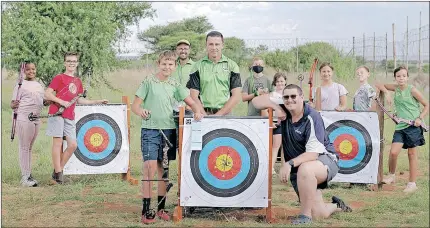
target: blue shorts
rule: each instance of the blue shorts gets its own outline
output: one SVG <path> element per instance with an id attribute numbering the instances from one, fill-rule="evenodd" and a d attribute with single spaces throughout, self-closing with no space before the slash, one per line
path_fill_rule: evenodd
<path id="1" fill-rule="evenodd" d="M 423 134 L 423 129 L 420 127 L 410 126 L 406 128 L 401 130 L 396 130 L 394 133 L 392 143 L 403 143 L 402 149 L 403 148 L 404 149 L 413 148 L 419 146 L 425 145 L 425 140 Z"/>
<path id="2" fill-rule="evenodd" d="M 163 136 L 158 129 L 151 129 L 141 128 L 141 146 L 142 156 L 144 161 L 150 160 L 154 160 L 163 161 L 163 149 L 166 142 Z M 173 145 L 173 147 L 169 148 L 168 153 L 168 160 L 176 160 L 176 134 L 175 129 L 168 129 L 166 130 L 162 130 L 166 136 Z"/>

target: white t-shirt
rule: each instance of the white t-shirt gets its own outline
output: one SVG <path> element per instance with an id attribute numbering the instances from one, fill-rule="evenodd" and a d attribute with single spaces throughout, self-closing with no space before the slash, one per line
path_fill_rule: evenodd
<path id="1" fill-rule="evenodd" d="M 331 85 L 327 86 L 321 86 L 321 109 L 324 110 L 329 110 L 329 111 L 333 110 L 340 105 L 340 96 L 346 95 L 349 93 L 348 92 L 344 86 L 338 83 L 333 82 Z"/>
<path id="2" fill-rule="evenodd" d="M 282 93 L 279 93 L 275 91 L 274 91 L 269 94 L 270 98 L 271 101 L 276 103 L 279 104 L 283 104 Z M 275 115 L 276 112 L 273 112 L 273 116 L 276 117 L 276 113 Z"/>

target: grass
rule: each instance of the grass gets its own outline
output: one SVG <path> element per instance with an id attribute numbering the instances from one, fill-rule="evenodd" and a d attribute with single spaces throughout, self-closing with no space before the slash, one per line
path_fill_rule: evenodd
<path id="1" fill-rule="evenodd" d="M 40 188 L 22 188 L 19 183 L 20 173 L 18 161 L 17 140 L 10 142 L 11 111 L 9 105 L 15 79 L 2 77 L 2 150 L 1 154 L 2 176 L 2 226 L 8 227 L 13 226 L 87 227 L 91 226 L 118 227 L 140 227 L 141 199 L 140 188 L 121 181 L 120 174 L 70 176 L 71 183 L 63 186 L 54 186 L 48 185 L 52 168 L 50 151 L 51 139 L 45 135 L 47 122 L 43 123 L 32 153 L 33 175 L 40 183 Z M 418 191 L 406 197 L 402 191 L 408 180 L 408 162 L 407 153 L 404 149 L 399 156 L 397 173 L 398 181 L 392 188 L 385 186 L 383 190 L 375 192 L 356 187 L 348 189 L 345 184 L 333 183 L 328 190 L 323 191 L 325 198 L 329 199 L 332 195 L 337 195 L 353 206 L 354 212 L 334 214 L 331 218 L 321 221 L 315 221 L 314 226 L 351 226 L 372 227 L 379 226 L 390 227 L 394 226 L 421 227 L 429 227 L 429 134 L 425 132 L 426 145 L 419 149 L 419 164 Z M 246 226 L 257 227 L 269 226 L 263 219 L 266 211 L 260 210 L 242 210 L 237 208 L 234 210 L 197 212 L 176 225 L 172 222 L 157 222 L 154 226 L 170 227 L 174 226 L 201 227 L 223 226 L 236 227 Z M 103 87 L 89 89 L 89 98 L 107 98 L 113 103 L 120 103 L 122 95 L 130 96 L 130 102 L 145 72 L 140 68 L 115 72 L 108 76 L 114 86 L 122 90 L 118 92 L 112 92 Z M 273 180 L 273 208 L 276 219 L 270 226 L 281 227 L 287 226 L 287 216 L 297 214 L 299 208 L 295 194 L 290 185 L 282 185 L 277 178 Z M 140 150 L 140 121 L 135 115 L 131 115 L 131 145 L 130 156 L 132 176 L 140 180 L 142 166 Z M 177 165 L 175 161 L 171 165 L 170 175 L 174 185 L 169 193 L 166 206 L 171 212 L 176 201 L 177 185 Z M 394 127 L 393 123 L 387 118 L 385 125 L 384 171 L 387 172 L 388 153 Z M 343 82 L 351 96 L 358 87 L 356 81 Z M 234 110 L 234 115 L 245 115 L 247 105 L 241 102 Z M 290 74 L 289 83 L 298 83 Z M 308 94 L 305 77 L 305 94 Z M 155 196 L 151 206 L 155 205 Z M 348 103 L 351 107 L 351 98 Z"/>

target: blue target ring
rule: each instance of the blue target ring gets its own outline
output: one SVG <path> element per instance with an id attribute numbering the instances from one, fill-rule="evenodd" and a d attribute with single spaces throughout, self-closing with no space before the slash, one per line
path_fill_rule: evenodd
<path id="1" fill-rule="evenodd" d="M 230 197 L 238 195 L 247 189 L 253 182 L 257 176 L 259 165 L 259 161 L 257 149 L 249 138 L 243 134 L 235 130 L 222 128 L 224 129 L 217 129 L 209 132 L 204 135 L 202 141 L 202 150 L 191 151 L 190 164 L 191 172 L 197 184 L 205 191 L 213 196 L 222 197 Z M 208 159 L 210 154 L 217 148 L 223 146 L 227 146 L 232 148 L 239 154 L 241 161 L 241 167 L 239 172 L 236 176 L 229 180 L 221 180 L 212 175 L 208 168 Z"/>
<path id="2" fill-rule="evenodd" d="M 86 123 L 82 126 L 77 134 L 77 137 L 78 147 L 83 156 L 85 156 L 93 160 L 100 160 L 106 158 L 110 154 L 113 149 L 115 145 L 116 137 L 115 133 L 113 129 L 109 124 L 104 121 L 100 120 L 91 120 Z M 88 130 L 92 128 L 93 127 L 100 127 L 104 129 L 108 134 L 109 138 L 109 142 L 107 148 L 101 152 L 99 153 L 94 153 L 88 150 L 88 149 L 85 145 L 84 141 L 84 137 Z"/>
<path id="3" fill-rule="evenodd" d="M 351 174 L 356 173 L 360 171 L 367 166 L 372 156 L 372 150 L 373 150 L 371 137 L 367 130 L 360 124 L 352 120 L 340 120 L 333 123 L 326 128 L 327 133 L 330 141 L 332 143 L 339 137 L 344 134 L 352 135 L 357 141 L 358 145 L 358 152 L 356 156 L 350 160 L 339 159 L 339 173 L 346 174 Z M 341 153 L 338 150 L 337 153 Z"/>
<path id="4" fill-rule="evenodd" d="M 230 189 L 234 187 L 239 183 L 243 182 L 248 174 L 250 169 L 250 158 L 247 150 L 244 145 L 237 140 L 233 138 L 225 137 L 221 137 L 213 140 L 208 143 L 204 147 L 201 152 L 201 158 L 199 161 L 199 169 L 203 178 L 210 184 L 215 187 L 221 189 Z M 239 154 L 241 158 L 241 171 L 233 178 L 229 180 L 221 180 L 212 175 L 208 168 L 208 159 L 211 152 L 221 145 L 222 146 L 227 145 L 236 149 Z"/>
<path id="5" fill-rule="evenodd" d="M 357 129 L 347 126 L 343 126 L 336 129 L 332 131 L 329 135 L 330 142 L 334 142 L 335 139 L 342 134 L 345 134 L 345 132 L 355 137 L 357 141 L 359 146 L 358 149 L 358 154 L 353 159 L 349 160 L 344 160 L 340 159 L 339 161 L 339 165 L 340 167 L 349 168 L 359 165 L 360 162 L 364 159 L 366 152 L 366 144 L 365 140 L 363 136 Z"/>
<path id="6" fill-rule="evenodd" d="M 90 166 L 100 166 L 105 165 L 111 162 L 119 153 L 122 146 L 122 136 L 121 131 L 117 123 L 110 117 L 104 114 L 98 113 L 93 113 L 83 117 L 78 121 L 76 125 L 77 137 L 78 146 L 74 153 L 77 158 L 82 162 Z M 106 131 L 109 137 L 108 147 L 99 153 L 94 153 L 86 147 L 84 143 L 84 139 L 85 133 L 93 127 L 97 127 L 101 128 Z"/>

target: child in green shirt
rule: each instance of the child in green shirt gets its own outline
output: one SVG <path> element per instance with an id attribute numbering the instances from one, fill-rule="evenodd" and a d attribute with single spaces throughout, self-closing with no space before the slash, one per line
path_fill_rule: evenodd
<path id="1" fill-rule="evenodd" d="M 170 217 L 164 209 L 166 197 L 166 183 L 160 180 L 168 177 L 163 177 L 163 168 L 162 164 L 163 156 L 163 149 L 165 142 L 163 134 L 169 139 L 176 138 L 175 133 L 175 125 L 173 115 L 173 108 L 174 100 L 179 101 L 183 101 L 192 108 L 195 120 L 200 120 L 203 116 L 200 112 L 197 105 L 189 95 L 185 87 L 181 86 L 180 83 L 170 77 L 175 70 L 176 66 L 176 54 L 172 51 L 164 51 L 159 55 L 158 64 L 158 73 L 144 79 L 136 93 L 131 110 L 137 115 L 143 118 L 141 128 L 141 148 L 144 162 L 143 167 L 143 185 L 142 183 L 143 199 L 142 223 L 148 224 L 155 222 L 155 216 L 150 212 L 150 208 L 151 191 L 152 187 L 151 180 L 158 170 L 158 202 L 157 216 L 164 220 L 170 220 Z M 170 151 L 176 152 L 176 148 L 171 148 Z M 172 143 L 174 147 L 176 143 Z"/>
<path id="2" fill-rule="evenodd" d="M 414 125 L 409 125 L 405 123 L 399 123 L 396 125 L 389 157 L 389 175 L 384 177 L 383 183 L 389 184 L 395 182 L 395 173 L 398 155 L 402 149 L 408 149 L 409 166 L 409 182 L 404 192 L 407 193 L 411 193 L 417 190 L 416 182 L 417 172 L 418 171 L 417 146 L 421 146 L 425 144 L 425 140 L 423 136 L 423 130 L 420 126 L 429 109 L 429 104 L 418 90 L 411 85 L 408 85 L 407 82 L 409 77 L 407 69 L 404 67 L 399 67 L 394 70 L 394 76 L 397 84 L 377 84 L 376 86 L 380 91 L 384 92 L 388 104 L 391 105 L 391 98 L 388 91 L 395 91 L 394 100 L 397 116 L 401 118 L 414 121 Z M 420 102 L 425 107 L 420 111 Z"/>

